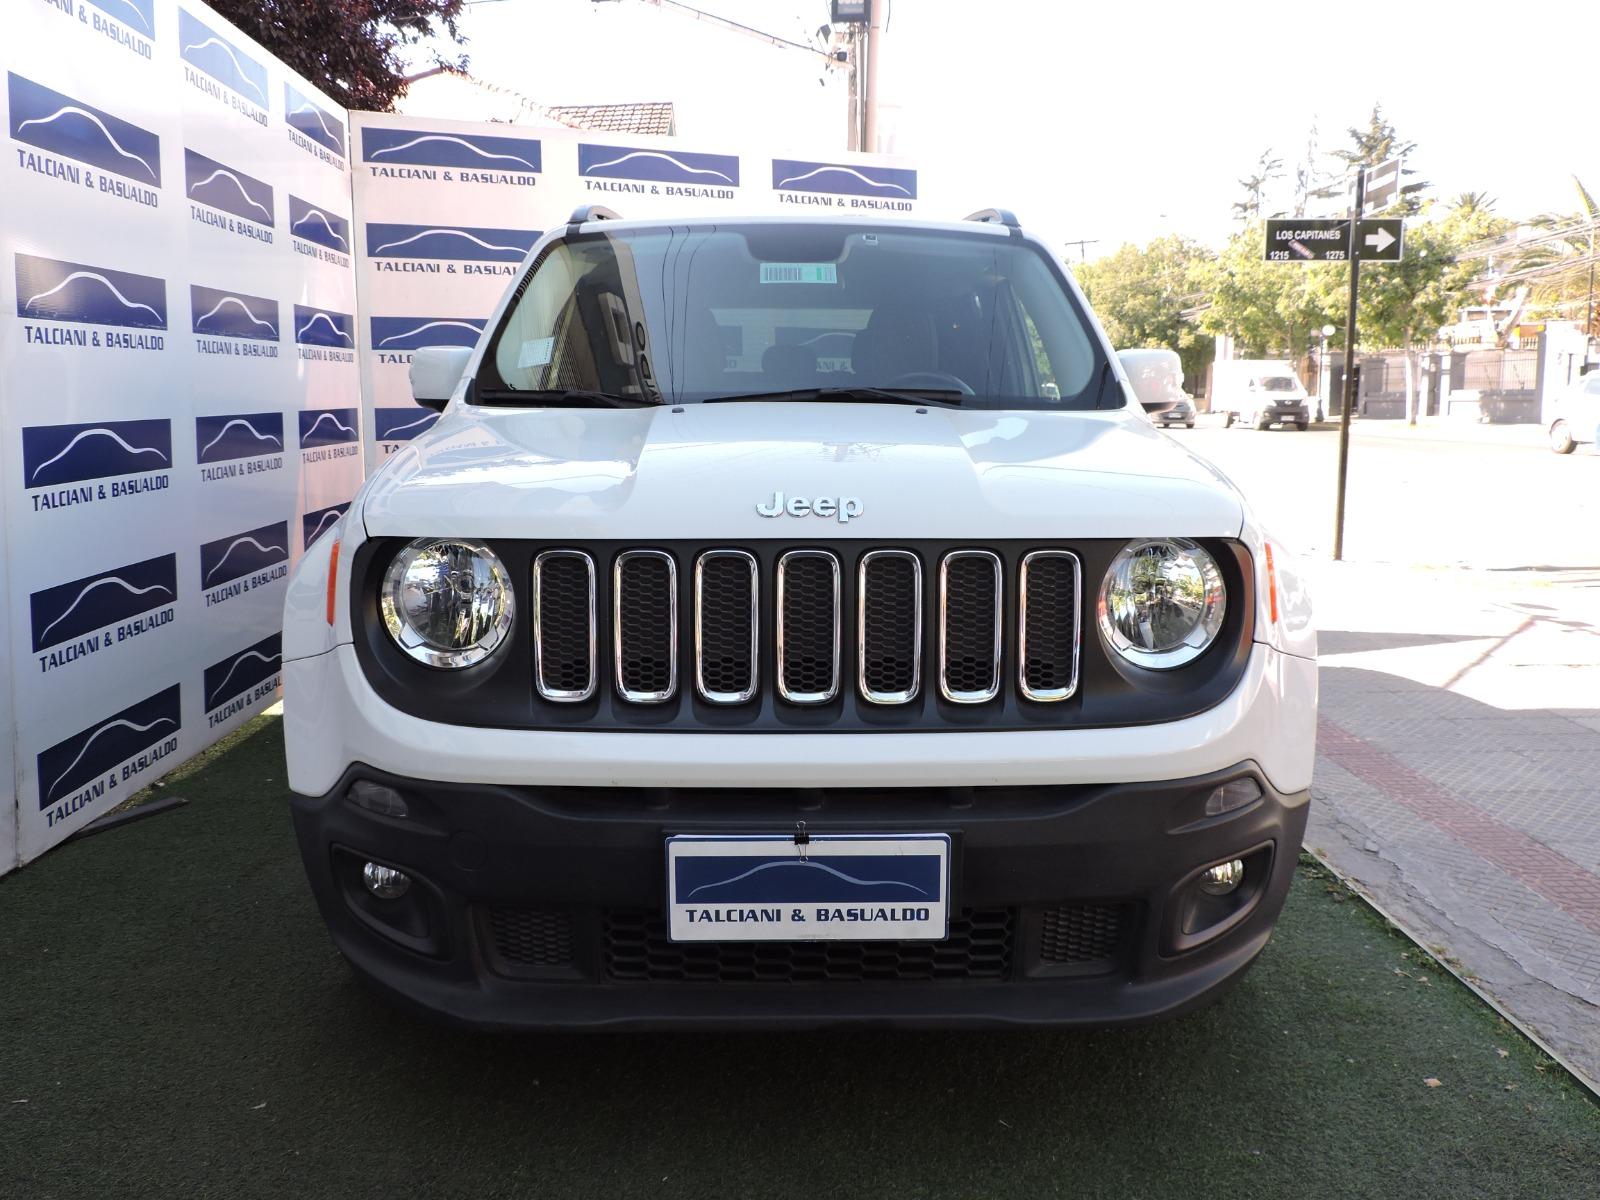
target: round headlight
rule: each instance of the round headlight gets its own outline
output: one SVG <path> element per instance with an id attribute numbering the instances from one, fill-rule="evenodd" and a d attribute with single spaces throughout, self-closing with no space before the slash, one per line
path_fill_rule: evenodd
<path id="1" fill-rule="evenodd" d="M 1126 661 L 1155 671 L 1176 668 L 1194 660 L 1212 643 L 1221 627 L 1225 612 L 1225 589 L 1218 566 L 1210 554 L 1193 541 L 1181 537 L 1133 542 L 1120 551 L 1107 571 L 1099 599 L 1099 623 L 1105 640 Z"/>
<path id="2" fill-rule="evenodd" d="M 392 638 L 412 658 L 431 667 L 462 668 L 484 661 L 504 640 L 513 622 L 514 602 L 509 575 L 496 555 L 484 544 L 458 539 L 424 538 L 412 542 L 398 553 L 385 574 L 380 604 L 384 624 Z"/>

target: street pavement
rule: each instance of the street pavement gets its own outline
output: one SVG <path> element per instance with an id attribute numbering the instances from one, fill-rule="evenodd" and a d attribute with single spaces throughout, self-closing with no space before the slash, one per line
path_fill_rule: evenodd
<path id="1" fill-rule="evenodd" d="M 1600 454 L 1552 455 L 1535 427 L 1362 422 L 1353 429 L 1345 562 L 1330 561 L 1336 433 L 1229 430 L 1206 426 L 1173 434 L 1226 471 L 1287 546 L 1305 555 L 1315 587 L 1321 636 L 1322 714 L 1308 846 L 1600 1091 L 1600 751 Z"/>

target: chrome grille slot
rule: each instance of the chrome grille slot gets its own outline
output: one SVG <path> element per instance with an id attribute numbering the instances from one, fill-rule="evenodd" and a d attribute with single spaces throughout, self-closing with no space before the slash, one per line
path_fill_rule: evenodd
<path id="1" fill-rule="evenodd" d="M 777 656 L 778 692 L 783 700 L 797 704 L 819 704 L 834 700 L 839 690 L 841 630 L 839 561 L 832 553 L 820 550 L 793 550 L 782 555 L 777 566 Z"/>
<path id="2" fill-rule="evenodd" d="M 1051 702 L 1065 700 L 1075 693 L 1078 683 L 1081 624 L 1081 568 L 1077 556 L 1067 551 L 1034 551 L 1022 559 L 1019 587 L 1019 685 L 1023 696 L 1032 701 Z"/>
<path id="3" fill-rule="evenodd" d="M 586 552 L 567 550 L 551 550 L 537 555 L 533 567 L 533 614 L 536 687 L 542 699 L 558 702 L 579 702 L 589 699 L 596 690 L 596 625 L 594 561 Z"/>
<path id="4" fill-rule="evenodd" d="M 876 704 L 904 704 L 916 698 L 920 685 L 922 630 L 922 584 L 920 559 L 913 552 L 898 550 L 878 550 L 863 555 L 859 568 L 857 636 L 858 640 L 858 687 L 864 699 Z"/>
<path id="5" fill-rule="evenodd" d="M 740 704 L 754 698 L 758 678 L 758 571 L 755 556 L 740 550 L 714 550 L 701 553 L 695 565 L 695 630 L 696 686 L 702 698 L 715 704 Z"/>
<path id="6" fill-rule="evenodd" d="M 660 703 L 670 700 L 676 692 L 677 668 L 677 581 L 675 560 L 666 552 L 654 550 L 630 550 L 618 555 L 614 567 L 614 662 L 616 686 L 621 699 L 635 703 Z"/>
<path id="7" fill-rule="evenodd" d="M 981 703 L 994 699 L 999 692 L 1002 637 L 1002 568 L 999 556 L 988 550 L 961 550 L 948 553 L 941 563 L 939 619 L 940 689 L 945 699 L 957 703 Z"/>

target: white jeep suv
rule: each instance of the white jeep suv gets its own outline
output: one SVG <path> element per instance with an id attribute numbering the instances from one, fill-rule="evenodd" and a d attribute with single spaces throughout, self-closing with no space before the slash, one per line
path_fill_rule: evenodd
<path id="1" fill-rule="evenodd" d="M 997 209 L 954 224 L 872 218 L 626 221 L 586 208 L 537 244 L 474 350 L 424 349 L 412 361 L 413 390 L 443 418 L 383 466 L 297 568 L 284 615 L 285 720 L 294 821 L 312 888 L 337 945 L 361 977 L 417 1010 L 486 1028 L 1112 1023 L 1175 1014 L 1239 977 L 1265 946 L 1290 884 L 1306 819 L 1316 720 L 1315 640 L 1305 588 L 1225 477 L 1146 422 L 1085 299 L 1046 247 Z"/>

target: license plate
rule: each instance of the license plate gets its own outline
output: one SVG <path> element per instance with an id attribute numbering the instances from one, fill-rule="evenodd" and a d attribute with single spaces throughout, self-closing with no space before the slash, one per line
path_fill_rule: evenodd
<path id="1" fill-rule="evenodd" d="M 673 941 L 802 941 L 943 940 L 948 932 L 950 836 L 943 834 L 885 835 L 810 835 L 808 844 L 797 845 L 792 834 L 740 836 L 677 836 L 667 839 L 670 934 Z"/>

